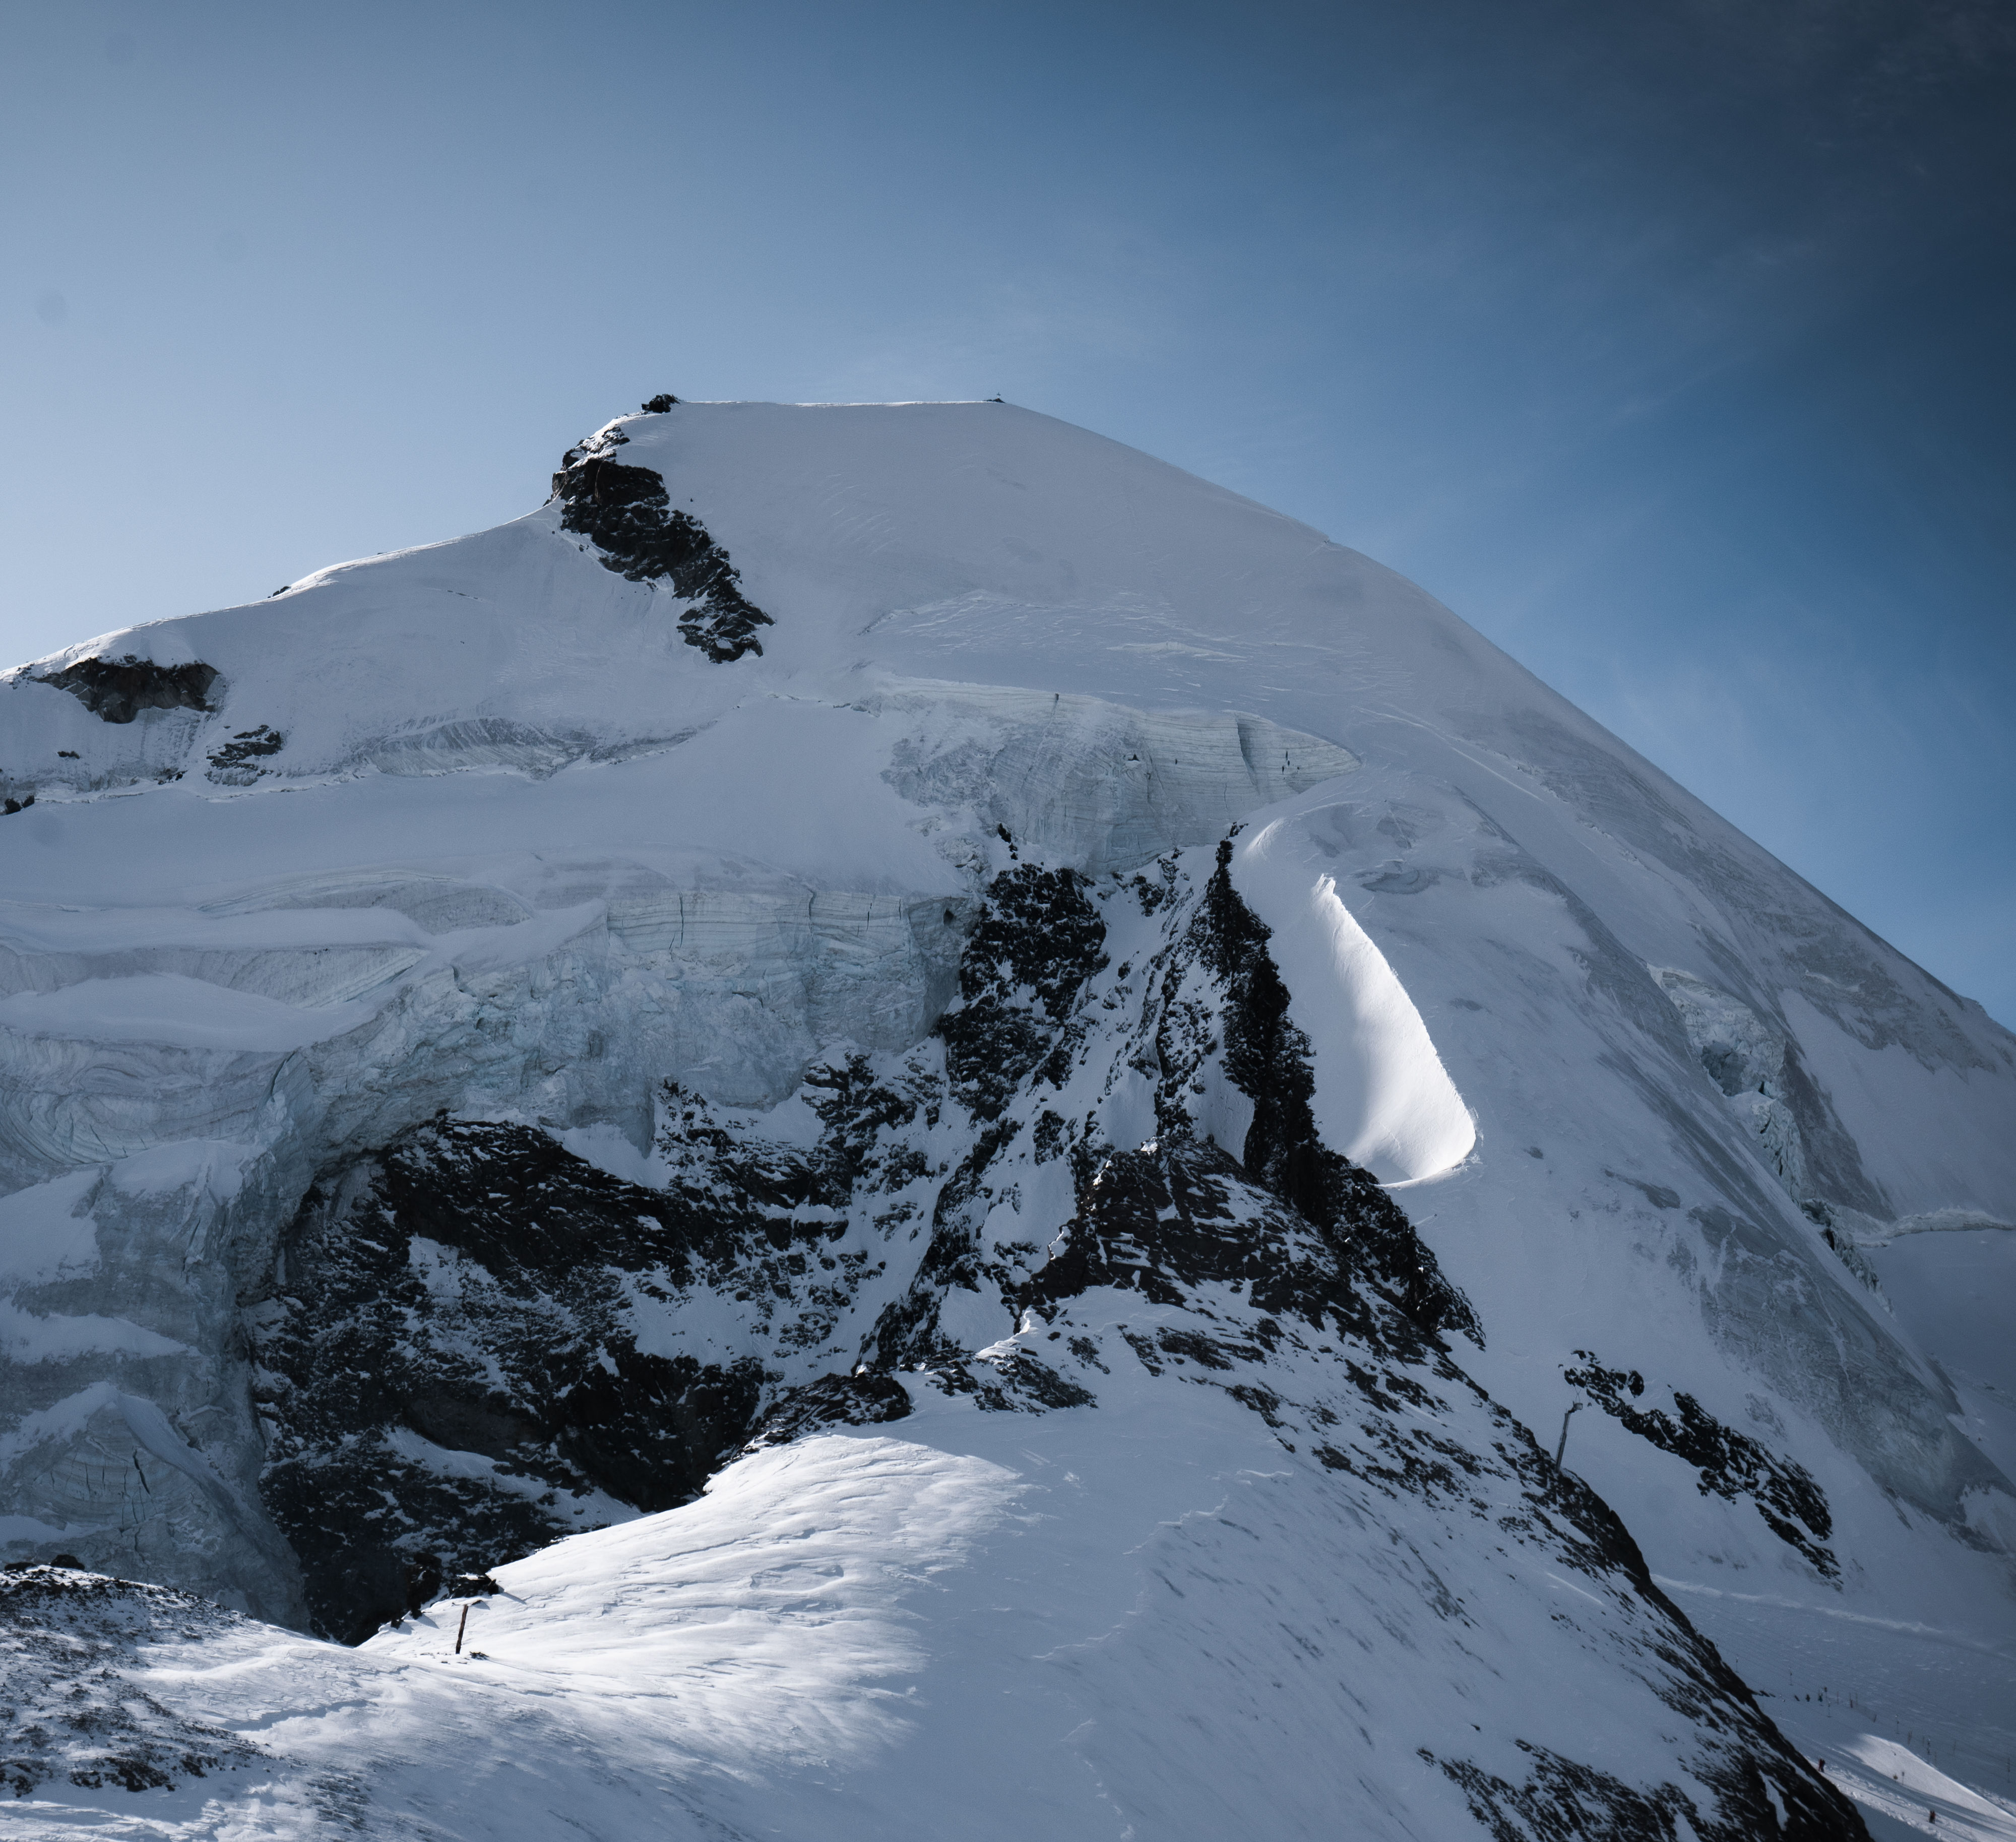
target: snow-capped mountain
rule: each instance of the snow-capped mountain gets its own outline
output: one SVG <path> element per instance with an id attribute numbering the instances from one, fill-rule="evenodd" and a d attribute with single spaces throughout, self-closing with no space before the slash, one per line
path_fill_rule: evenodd
<path id="1" fill-rule="evenodd" d="M 1101 438 L 1005 405 L 693 405 L 661 398 L 567 452 L 544 508 L 493 531 L 322 571 L 257 604 L 103 635 L 0 682 L 0 1477 L 22 1833 L 524 1835 L 893 1836 L 1823 1837 L 1896 1822 L 2014 1836 L 2016 1382 L 1991 1308 L 1966 1305 L 1922 1250 L 2016 1247 L 2016 1044 L 1407 583 L 1308 528 Z"/>

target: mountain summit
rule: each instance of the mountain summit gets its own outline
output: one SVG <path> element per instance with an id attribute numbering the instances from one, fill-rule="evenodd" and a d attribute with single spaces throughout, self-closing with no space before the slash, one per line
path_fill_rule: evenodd
<path id="1" fill-rule="evenodd" d="M 1004 404 L 692 405 L 662 396 L 567 451 L 543 508 L 488 532 L 319 571 L 257 603 L 109 634 L 0 678 L 0 1509 L 20 1833 L 67 1836 L 88 1808 L 167 1835 L 902 1837 L 1833 1837 L 1930 1809 L 2016 1836 L 1985 1774 L 2014 1724 L 2016 1386 L 1915 1250 L 2016 1247 L 2016 1043 L 1406 581 L 1306 527 L 1101 437 Z"/>

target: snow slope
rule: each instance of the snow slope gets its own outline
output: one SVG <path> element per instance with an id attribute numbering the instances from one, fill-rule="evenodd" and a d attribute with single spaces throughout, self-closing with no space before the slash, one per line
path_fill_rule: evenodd
<path id="1" fill-rule="evenodd" d="M 1927 1729 L 1993 1794 L 1960 1727 L 2008 1731 L 2015 1513 L 1995 1363 L 1928 1250 L 1980 1236 L 1989 1272 L 2016 1214 L 2016 1044 L 1410 585 L 1306 527 L 1088 433 L 1003 405 L 730 405 L 625 417 L 568 454 L 546 506 L 495 531 L 319 572 L 264 603 L 100 637 L 0 681 L 0 1009 L 1 1511 L 9 1551 L 179 1586 L 265 1619 L 362 1635 L 438 1562 L 562 1565 L 629 1631 L 610 1669 L 677 1674 L 713 1741 L 665 1741 L 650 1783 L 769 1787 L 692 1804 L 707 1820 L 824 1835 L 888 1819 L 905 1786 L 1025 1785 L 1021 1761 L 1092 1722 L 1055 1833 L 1222 1833 L 1194 1788 L 1206 1776 L 1304 1833 L 1343 1800 L 1368 1833 L 1456 1834 L 1477 1807 L 1409 1748 L 1445 1756 L 1454 1696 L 1477 1696 L 1479 1770 L 1516 1786 L 1520 1740 L 1647 1786 L 1681 1782 L 1710 1717 L 1631 1711 L 1633 1633 L 1668 1615 L 1622 1587 L 1580 1663 L 1437 1663 L 1432 1644 L 1364 1653 L 1420 1711 L 1367 1729 L 1379 1768 L 1323 1750 L 1348 1717 L 1287 1671 L 1311 1632 L 1257 1640 L 1251 1603 L 1212 1599 L 1055 1690 L 1046 1617 L 1087 1644 L 1118 1603 L 1114 1531 L 1240 1518 L 1258 1558 L 1183 1565 L 1399 1603 L 1366 1549 L 1324 1546 L 1368 1510 L 1282 1418 L 1278 1348 L 1199 1391 L 1134 1348 L 989 1413 L 983 1353 L 1062 1325 L 1044 1278 L 1098 1221 L 1100 1169 L 1194 1136 L 1348 1250 L 1360 1275 L 1553 1452 L 1568 1408 L 1566 1467 L 1620 1514 L 1666 1592 L 1764 1690 L 1818 1628 L 1874 1699 L 1909 1700 L 1906 1633 L 1936 1633 L 1957 1692 Z M 805 1390 L 862 1364 L 908 1390 L 900 1439 L 970 1499 L 943 1564 L 1024 1622 L 949 1614 L 926 1642 L 873 1594 L 815 1643 L 761 1595 L 722 1615 L 711 1663 L 631 1605 L 619 1552 L 714 1475 L 798 1476 L 773 1453 L 729 1462 L 765 1414 L 792 1413 L 826 1464 L 877 1466 Z M 1223 1630 L 1199 1696 L 1255 1693 L 1255 1728 L 1312 1737 L 1247 1752 L 1223 1733 L 1186 1766 L 1183 1713 L 1149 1695 Z M 1086 1499 L 1046 1498 L 1061 1548 L 1017 1572 L 991 1529 L 1055 1466 L 1103 1480 Z M 910 1671 L 961 1724 L 957 1751 L 875 1686 Z M 787 1702 L 757 1689 L 783 1642 L 817 1741 L 777 1739 Z M 848 1535 L 848 1570 L 910 1567 L 894 1516 Z M 1534 1726 L 1539 1681 L 1560 1707 L 1601 1707 L 1576 1751 Z M 756 1578 L 778 1498 L 718 1536 Z M 594 1723 L 596 1657 L 567 1650 L 567 1719 Z M 1459 1542 L 1457 1600 L 1496 1605 L 1477 1547 Z M 418 1638 L 383 1638 L 314 1665 L 354 1671 Z M 1078 1540 L 1107 1555 L 1082 1601 L 1067 1583 Z M 1347 1162 L 1388 1185 L 1404 1220 L 1342 1178 Z M 1417 1490 L 1387 1535 L 1445 1520 Z M 1504 1632 L 1557 1588 L 1524 1581 Z M 1480 1464 L 1496 1434 L 1447 1432 Z"/>

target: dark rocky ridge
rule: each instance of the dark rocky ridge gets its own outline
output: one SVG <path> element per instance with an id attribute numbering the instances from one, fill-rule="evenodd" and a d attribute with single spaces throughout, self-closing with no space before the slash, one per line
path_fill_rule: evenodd
<path id="1" fill-rule="evenodd" d="M 634 581 L 663 581 L 689 606 L 678 622 L 683 639 L 718 664 L 763 651 L 757 629 L 773 624 L 771 617 L 747 600 L 729 556 L 695 517 L 671 505 L 661 475 L 649 469 L 622 464 L 608 458 L 608 452 L 628 440 L 616 430 L 585 447 L 569 450 L 553 480 L 553 495 L 562 502 L 562 528 L 585 537 L 596 545 L 605 567 Z"/>
<path id="2" fill-rule="evenodd" d="M 1857 1812 L 1780 1736 L 1746 1687 L 1658 1588 L 1622 1522 L 1580 1480 L 1557 1470 L 1528 1432 L 1461 1371 L 1445 1343 L 1377 1289 L 1359 1283 L 1334 1239 L 1257 1185 L 1217 1146 L 1183 1134 L 1109 1159 L 1024 1297 L 1066 1369 L 1090 1383 L 1130 1358 L 1168 1384 L 1215 1388 L 1262 1418 L 1284 1449 L 1391 1501 L 1426 1503 L 1443 1519 L 1469 1519 L 1481 1540 L 1574 1569 L 1589 1586 L 1630 1610 L 1640 1670 L 1661 1701 L 1708 1741 L 1688 1763 L 1688 1774 L 1715 1794 L 1705 1809 L 1676 1783 L 1636 1787 L 1593 1765 L 1520 1740 L 1535 1767 L 1517 1786 L 1454 1755 L 1422 1754 L 1461 1787 L 1478 1820 L 1501 1842 L 1600 1837 L 1624 1842 L 1679 1842 L 1683 1819 L 1705 1842 L 1743 1842 L 1751 1837 L 1856 1837 L 1866 1833 Z M 1146 1305 L 1185 1308 L 1186 1320 L 1113 1326 L 1113 1307 L 1132 1293 Z M 1453 1600 L 1442 1614 L 1461 1622 L 1469 1614 Z M 1025 1380 L 1013 1405 L 1034 1405 Z"/>

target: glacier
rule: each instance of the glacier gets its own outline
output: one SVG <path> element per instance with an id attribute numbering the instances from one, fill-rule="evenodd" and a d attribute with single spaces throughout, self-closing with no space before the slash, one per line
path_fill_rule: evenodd
<path id="1" fill-rule="evenodd" d="M 1910 1828 L 2016 1836 L 2015 1412 L 1998 1339 L 2016 1223 L 2016 1043 L 1409 583 L 1299 523 L 1093 434 L 1005 404 L 654 404 L 568 450 L 545 506 L 495 531 L 319 571 L 260 603 L 107 634 L 0 677 L 0 1512 L 20 1833 L 218 1835 L 894 1834 L 1822 1837 Z"/>

